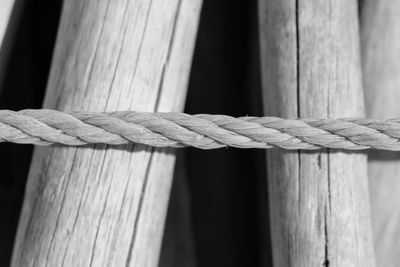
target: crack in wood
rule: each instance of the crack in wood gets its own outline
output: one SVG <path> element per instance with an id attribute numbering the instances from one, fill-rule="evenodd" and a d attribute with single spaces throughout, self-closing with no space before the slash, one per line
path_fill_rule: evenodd
<path id="1" fill-rule="evenodd" d="M 132 254 L 134 250 L 135 242 L 137 237 L 138 227 L 140 216 L 142 209 L 147 186 L 150 172 L 152 163 L 154 156 L 155 148 L 151 147 L 149 152 L 150 154 L 150 158 L 147 165 L 144 177 L 143 185 L 142 188 L 139 201 L 138 208 L 133 227 L 133 234 L 129 248 L 129 253 L 126 262 L 126 267 L 127 267 L 131 266 Z"/>
<path id="2" fill-rule="evenodd" d="M 329 267 L 330 262 L 329 257 L 329 247 L 328 230 L 328 216 L 327 214 L 328 212 L 325 204 L 324 213 L 324 233 L 325 243 L 324 250 L 325 248 L 324 255 L 324 259 L 323 266 L 325 267 Z"/>

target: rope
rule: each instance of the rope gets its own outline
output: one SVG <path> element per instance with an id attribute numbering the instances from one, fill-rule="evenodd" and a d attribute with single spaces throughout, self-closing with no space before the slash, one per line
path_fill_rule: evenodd
<path id="1" fill-rule="evenodd" d="M 98 143 L 117 145 L 131 143 L 136 143 L 159 147 L 182 147 L 189 146 L 204 149 L 213 149 L 221 147 L 256 148 L 264 148 L 279 147 L 285 149 L 297 149 L 312 150 L 326 148 L 357 150 L 372 148 L 385 150 L 400 151 L 400 119 L 395 119 L 382 121 L 367 119 L 317 119 L 313 118 L 301 119 L 285 119 L 273 117 L 244 117 L 236 118 L 224 115 L 190 115 L 182 113 L 156 113 L 125 111 L 96 113 L 80 111 L 76 112 L 64 112 L 42 109 L 40 110 L 24 110 L 18 111 L 0 110 L 0 142 L 8 142 L 41 145 L 59 144 L 75 146 Z"/>

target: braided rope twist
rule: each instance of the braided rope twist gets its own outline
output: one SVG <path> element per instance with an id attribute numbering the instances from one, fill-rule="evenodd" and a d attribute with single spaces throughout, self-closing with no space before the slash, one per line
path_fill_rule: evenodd
<path id="1" fill-rule="evenodd" d="M 372 148 L 385 150 L 400 151 L 400 119 L 396 119 L 381 121 L 376 120 L 351 118 L 343 119 L 317 119 L 313 118 L 299 119 L 285 119 L 274 117 L 244 117 L 236 118 L 224 115 L 208 115 L 204 114 L 192 115 L 181 113 L 157 113 L 126 111 L 108 112 L 97 113 L 80 111 L 76 112 L 63 112 L 45 109 L 36 110 L 28 109 L 19 111 L 0 110 L 0 142 L 8 142 L 40 145 L 59 144 L 75 146 L 98 143 L 117 145 L 131 143 L 136 143 L 159 147 L 181 147 L 190 146 L 202 149 L 213 149 L 221 147 L 256 148 L 264 148 L 279 147 L 285 149 L 297 149 L 312 150 L 326 148 L 357 150 Z"/>

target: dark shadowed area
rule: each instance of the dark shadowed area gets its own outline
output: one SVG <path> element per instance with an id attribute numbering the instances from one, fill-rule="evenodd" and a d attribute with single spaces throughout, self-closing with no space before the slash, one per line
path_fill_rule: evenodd
<path id="1" fill-rule="evenodd" d="M 270 265 L 270 257 L 266 248 L 268 244 L 264 230 L 269 228 L 264 224 L 267 211 L 267 203 L 260 204 L 259 196 L 266 200 L 265 187 L 261 196 L 257 189 L 266 185 L 262 182 L 264 175 L 264 150 L 245 150 L 228 148 L 210 151 L 191 149 L 186 150 L 188 174 L 192 195 L 192 211 L 197 254 L 199 266 L 258 266 L 262 263 L 266 266 Z M 257 18 L 256 1 L 241 2 L 215 1 L 204 1 L 194 58 L 186 108 L 186 112 L 192 114 L 200 113 L 223 114 L 235 116 L 262 115 L 262 110 L 258 55 Z"/>
<path id="2" fill-rule="evenodd" d="M 15 24 L 14 38 L 11 42 L 10 52 L 5 68 L 4 79 L 0 87 L 0 109 L 18 110 L 28 108 L 41 108 L 53 51 L 61 7 L 61 1 L 21 1 L 21 8 L 18 20 Z M 29 145 L 20 145 L 4 143 L 0 143 L 1 174 L 0 179 L 0 209 L 2 220 L 0 220 L 0 266 L 8 266 L 10 259 L 24 193 L 25 184 L 29 169 L 33 146 Z"/>

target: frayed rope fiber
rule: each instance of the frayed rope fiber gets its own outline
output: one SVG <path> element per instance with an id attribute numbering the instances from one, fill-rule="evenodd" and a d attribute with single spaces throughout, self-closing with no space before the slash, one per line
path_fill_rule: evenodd
<path id="1" fill-rule="evenodd" d="M 285 119 L 274 117 L 244 117 L 236 118 L 224 115 L 208 115 L 204 114 L 192 115 L 181 113 L 155 113 L 128 111 L 106 112 L 63 112 L 45 109 L 35 110 L 30 109 L 18 111 L 0 110 L 0 141 L 26 144 L 47 145 L 56 143 L 66 145 L 75 146 L 98 143 L 117 145 L 131 143 L 135 143 L 158 147 L 185 147 L 189 146 L 204 149 L 213 149 L 223 147 L 254 148 L 264 148 L 279 147 L 283 149 L 297 149 L 312 150 L 326 148 L 357 150 L 372 148 L 385 150 L 400 151 L 400 119 L 386 120 L 382 121 L 367 119 L 317 119 L 313 118 L 299 119 Z"/>

